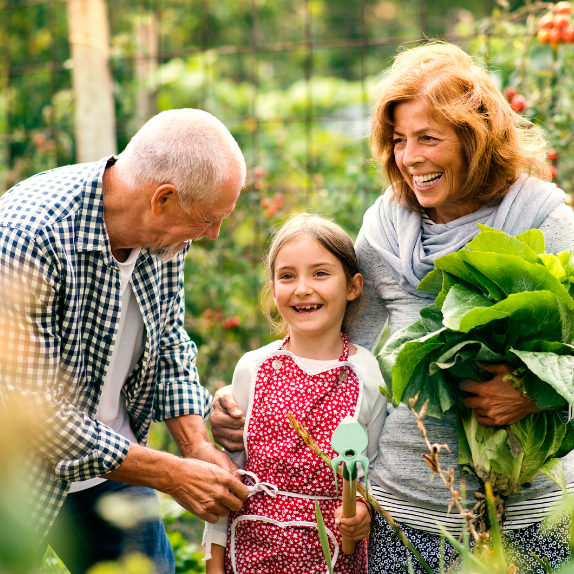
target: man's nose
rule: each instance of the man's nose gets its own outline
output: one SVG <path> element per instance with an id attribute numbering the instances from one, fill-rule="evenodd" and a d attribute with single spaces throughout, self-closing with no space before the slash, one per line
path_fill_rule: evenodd
<path id="1" fill-rule="evenodd" d="M 210 224 L 206 230 L 203 235 L 209 239 L 214 240 L 218 238 L 220 230 L 222 223 L 222 221 L 218 221 L 211 224 Z"/>

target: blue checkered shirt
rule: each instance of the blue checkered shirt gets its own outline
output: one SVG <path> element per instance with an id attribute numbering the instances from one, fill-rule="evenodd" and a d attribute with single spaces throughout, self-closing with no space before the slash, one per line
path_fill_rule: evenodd
<path id="1" fill-rule="evenodd" d="M 120 319 L 120 271 L 112 255 L 103 216 L 102 177 L 110 157 L 97 162 L 64 167 L 37 175 L 15 186 L 0 198 L 0 375 L 2 399 L 15 406 L 24 401 L 27 410 L 35 411 L 37 424 L 28 423 L 22 431 L 26 438 L 25 470 L 28 498 L 26 513 L 40 538 L 47 533 L 64 501 L 71 482 L 99 476 L 115 470 L 128 454 L 129 441 L 105 425 L 94 419 L 113 348 Z M 146 444 L 151 422 L 188 414 L 208 415 L 212 397 L 199 383 L 195 362 L 197 350 L 184 329 L 183 252 L 172 262 L 164 263 L 142 249 L 130 281 L 143 316 L 146 332 L 144 352 L 123 386 L 123 395 L 133 430 L 140 444 Z"/>

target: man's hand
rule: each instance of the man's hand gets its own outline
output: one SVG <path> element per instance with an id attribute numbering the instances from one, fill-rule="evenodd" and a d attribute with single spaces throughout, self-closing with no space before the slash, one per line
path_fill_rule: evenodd
<path id="1" fill-rule="evenodd" d="M 369 533 L 371 522 L 371 514 L 368 506 L 361 502 L 357 501 L 356 508 L 356 513 L 354 517 L 348 518 L 342 518 L 342 506 L 338 507 L 335 512 L 335 524 L 338 526 L 342 536 L 348 540 L 354 541 L 358 541 L 367 537 Z"/>
<path id="2" fill-rule="evenodd" d="M 228 472 L 211 463 L 198 460 L 179 457 L 132 443 L 127 456 L 117 469 L 104 476 L 105 478 L 136 485 L 150 487 L 170 495 L 182 506 L 199 517 L 209 522 L 215 523 L 219 516 L 223 516 L 230 510 L 239 510 L 248 493 L 248 489 L 243 483 Z"/>
<path id="3" fill-rule="evenodd" d="M 231 386 L 227 386 L 217 391 L 214 399 L 211 417 L 210 421 L 212 433 L 215 441 L 229 451 L 234 452 L 244 450 L 243 433 L 245 418 L 241 410 L 235 401 L 231 390 Z"/>
<path id="4" fill-rule="evenodd" d="M 215 464 L 227 471 L 234 474 L 238 467 L 226 453 L 220 450 L 212 444 L 208 437 L 202 417 L 199 415 L 186 415 L 172 418 L 165 421 L 170 432 L 177 444 L 183 457 L 197 459 Z"/>
<path id="5" fill-rule="evenodd" d="M 170 472 L 170 484 L 163 490 L 183 507 L 202 519 L 212 523 L 217 522 L 219 516 L 223 516 L 231 510 L 239 510 L 248 493 L 247 487 L 235 477 L 213 464 L 197 460 L 178 458 L 179 463 Z"/>
<path id="6" fill-rule="evenodd" d="M 541 411 L 536 405 L 536 401 L 528 398 L 512 386 L 512 382 L 503 380 L 503 376 L 511 373 L 505 364 L 480 364 L 481 368 L 495 375 L 490 381 L 480 382 L 466 380 L 460 383 L 460 389 L 475 396 L 471 396 L 464 399 L 464 404 L 469 408 L 473 409 L 477 417 L 478 422 L 486 426 L 498 426 L 509 425 L 520 420 L 530 413 Z"/>

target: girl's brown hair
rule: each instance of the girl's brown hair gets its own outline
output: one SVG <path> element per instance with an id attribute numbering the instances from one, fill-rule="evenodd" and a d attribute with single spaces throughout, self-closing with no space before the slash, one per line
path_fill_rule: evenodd
<path id="1" fill-rule="evenodd" d="M 525 118 L 514 112 L 486 70 L 458 47 L 447 43 L 434 42 L 401 52 L 396 58 L 389 74 L 382 83 L 382 92 L 373 110 L 370 144 L 373 155 L 383 167 L 388 183 L 393 186 L 394 200 L 414 210 L 421 209 L 415 195 L 403 178 L 395 161 L 393 138 L 395 109 L 398 104 L 416 101 L 425 103 L 433 120 L 453 126 L 463 147 L 467 168 L 467 176 L 459 202 L 477 201 L 483 204 L 493 205 L 499 202 L 521 173 L 533 175 L 545 181 L 550 181 L 550 171 L 545 158 L 546 143 L 539 129 Z"/>
<path id="2" fill-rule="evenodd" d="M 349 235 L 338 225 L 333 221 L 317 215 L 306 213 L 301 213 L 292 217 L 272 235 L 269 247 L 263 259 L 267 274 L 268 280 L 262 294 L 262 308 L 265 315 L 276 332 L 281 333 L 287 333 L 288 326 L 276 310 L 271 295 L 270 284 L 275 278 L 275 264 L 279 251 L 289 242 L 304 236 L 314 239 L 324 248 L 339 260 L 343 268 L 349 285 L 352 279 L 358 272 L 358 261 L 353 242 Z M 343 330 L 345 330 L 362 309 L 364 302 L 364 294 L 362 291 L 356 299 L 348 302 L 343 323 Z"/>

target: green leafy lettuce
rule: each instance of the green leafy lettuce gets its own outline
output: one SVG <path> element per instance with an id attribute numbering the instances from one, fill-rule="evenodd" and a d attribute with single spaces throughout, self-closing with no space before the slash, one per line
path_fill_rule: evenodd
<path id="1" fill-rule="evenodd" d="M 415 409 L 427 402 L 427 414 L 439 418 L 451 408 L 456 408 L 459 443 L 459 463 L 464 471 L 471 471 L 482 483 L 491 482 L 494 491 L 504 497 L 518 492 L 541 471 L 564 490 L 564 473 L 560 458 L 574 449 L 574 427 L 562 422 L 556 410 L 574 404 L 574 250 L 546 255 L 543 233 L 533 229 L 515 237 L 479 224 L 481 232 L 463 249 L 435 260 L 435 269 L 422 280 L 418 289 L 436 294 L 435 303 L 421 310 L 419 320 L 391 336 L 377 357 L 388 388 L 380 389 L 396 405 L 417 397 Z M 493 376 L 480 367 L 484 363 L 505 363 L 512 373 L 513 386 L 535 401 L 542 410 L 506 427 L 487 427 L 478 423 L 474 412 L 464 405 L 459 385 L 461 378 L 484 382 Z"/>

